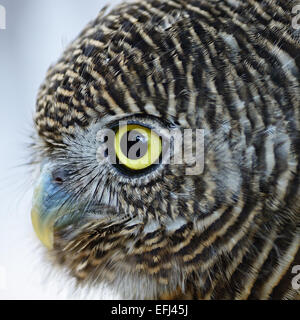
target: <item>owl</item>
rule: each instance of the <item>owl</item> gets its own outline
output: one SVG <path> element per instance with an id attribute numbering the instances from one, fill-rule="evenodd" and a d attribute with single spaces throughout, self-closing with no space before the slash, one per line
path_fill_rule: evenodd
<path id="1" fill-rule="evenodd" d="M 38 167 L 31 217 L 35 232 L 45 247 L 51 265 L 61 267 L 82 286 L 95 286 L 102 283 L 113 288 L 125 299 L 298 299 L 300 293 L 295 271 L 300 266 L 300 80 L 300 37 L 293 25 L 294 0 L 143 0 L 120 4 L 109 11 L 106 7 L 78 36 L 66 49 L 57 63 L 50 67 L 38 94 L 34 120 L 36 135 L 33 147 L 35 163 Z"/>

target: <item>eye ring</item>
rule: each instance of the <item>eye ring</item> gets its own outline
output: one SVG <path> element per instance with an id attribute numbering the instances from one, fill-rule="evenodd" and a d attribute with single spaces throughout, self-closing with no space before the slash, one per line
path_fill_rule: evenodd
<path id="1" fill-rule="evenodd" d="M 120 164 L 126 168 L 133 171 L 137 172 L 148 168 L 153 165 L 158 163 L 160 157 L 162 152 L 162 146 L 161 137 L 155 133 L 152 129 L 136 124 L 128 124 L 120 127 L 117 131 L 115 135 L 115 141 L 114 146 L 117 158 Z M 131 131 L 138 133 L 143 137 L 136 143 L 147 143 L 146 153 L 135 159 L 128 157 L 130 153 L 127 148 L 127 155 L 126 155 L 122 149 L 122 139 L 127 141 Z M 127 137 L 125 136 L 127 133 Z M 136 147 L 132 149 L 136 149 Z"/>

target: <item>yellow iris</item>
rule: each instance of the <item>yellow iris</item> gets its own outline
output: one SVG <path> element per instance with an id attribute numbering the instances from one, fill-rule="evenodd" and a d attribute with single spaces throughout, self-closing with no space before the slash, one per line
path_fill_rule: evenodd
<path id="1" fill-rule="evenodd" d="M 115 136 L 115 148 L 116 154 L 121 164 L 132 170 L 141 170 L 146 168 L 150 166 L 156 162 L 160 156 L 162 150 L 162 146 L 161 139 L 154 131 L 146 127 L 134 124 L 129 125 L 125 125 L 119 128 Z M 128 154 L 124 154 L 122 147 L 122 142 L 125 137 L 128 145 L 127 136 L 131 131 L 135 131 L 140 135 L 144 145 L 147 144 L 145 153 L 139 157 L 135 157 L 136 159 L 129 157 L 128 158 Z M 130 149 L 129 152 L 130 155 Z"/>

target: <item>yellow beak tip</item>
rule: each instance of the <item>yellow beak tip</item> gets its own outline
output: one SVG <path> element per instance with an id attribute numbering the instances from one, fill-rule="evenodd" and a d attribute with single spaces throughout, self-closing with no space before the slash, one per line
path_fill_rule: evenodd
<path id="1" fill-rule="evenodd" d="M 33 207 L 31 214 L 31 218 L 33 227 L 36 234 L 39 239 L 43 244 L 45 247 L 49 249 L 53 249 L 54 238 L 53 235 L 53 228 L 52 224 L 47 221 L 42 222 L 40 216 L 39 211 L 34 208 Z"/>

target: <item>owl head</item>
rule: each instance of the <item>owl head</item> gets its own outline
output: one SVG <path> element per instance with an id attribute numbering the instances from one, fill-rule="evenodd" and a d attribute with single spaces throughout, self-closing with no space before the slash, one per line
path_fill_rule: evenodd
<path id="1" fill-rule="evenodd" d="M 135 3 L 121 5 L 109 13 L 102 11 L 69 46 L 55 65 L 50 68 L 38 94 L 35 122 L 37 135 L 36 144 L 39 172 L 33 201 L 32 218 L 34 229 L 56 264 L 64 266 L 81 283 L 105 282 L 117 288 L 123 296 L 135 298 L 184 297 L 203 297 L 230 285 L 228 281 L 234 270 L 232 263 L 251 251 L 255 235 L 264 233 L 262 222 L 266 228 L 274 217 L 270 214 L 259 215 L 263 207 L 267 180 L 264 175 L 268 168 L 264 162 L 258 163 L 264 153 L 262 143 L 266 138 L 262 116 L 252 97 L 259 89 L 249 84 L 252 75 L 237 52 L 245 40 L 228 36 L 227 24 L 217 28 L 208 9 L 206 16 L 199 8 L 200 3 L 191 4 L 187 1 L 140 1 Z M 285 144 L 286 134 L 282 127 L 271 137 L 278 142 L 277 156 L 283 158 L 288 152 L 289 145 Z M 213 8 L 213 2 L 205 4 L 206 8 Z"/>

